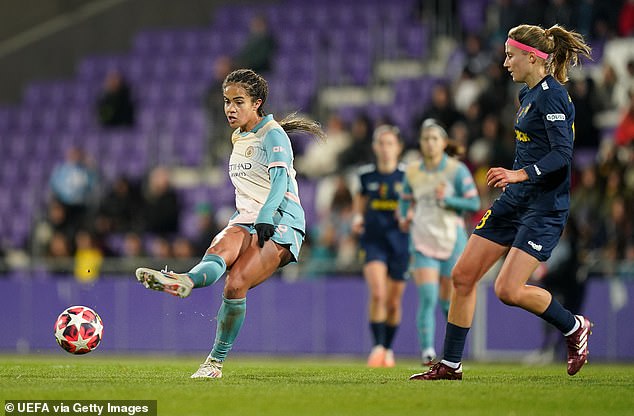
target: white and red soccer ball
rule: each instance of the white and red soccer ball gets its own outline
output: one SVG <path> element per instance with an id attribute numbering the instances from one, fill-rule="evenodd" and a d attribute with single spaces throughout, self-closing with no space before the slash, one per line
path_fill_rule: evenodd
<path id="1" fill-rule="evenodd" d="M 61 348 L 70 353 L 75 354 L 86 354 L 97 348 L 102 338 L 103 328 L 103 324 L 99 315 L 91 308 L 84 306 L 71 306 L 61 313 L 57 319 L 55 325 L 55 337 Z"/>

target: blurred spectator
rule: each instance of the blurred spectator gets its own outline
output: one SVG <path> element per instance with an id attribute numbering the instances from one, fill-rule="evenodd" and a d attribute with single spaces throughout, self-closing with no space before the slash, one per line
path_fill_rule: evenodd
<path id="1" fill-rule="evenodd" d="M 58 201 L 54 199 L 49 203 L 47 210 L 47 214 L 45 218 L 40 220 L 34 225 L 31 240 L 31 246 L 33 255 L 38 256 L 42 256 L 50 254 L 50 246 L 53 238 L 63 237 L 67 241 L 66 246 L 73 237 L 75 230 L 73 224 L 69 221 L 65 207 Z M 56 237 L 55 234 L 60 234 Z"/>
<path id="2" fill-rule="evenodd" d="M 456 104 L 456 109 L 464 114 L 476 100 L 480 94 L 481 90 L 481 83 L 477 80 L 472 71 L 467 68 L 465 68 L 459 78 L 454 85 L 454 100 Z"/>
<path id="3" fill-rule="evenodd" d="M 489 43 L 494 44 L 506 41 L 509 30 L 520 23 L 520 10 L 512 0 L 496 0 L 489 2 L 487 14 L 487 29 L 489 33 Z"/>
<path id="4" fill-rule="evenodd" d="M 374 157 L 372 151 L 372 129 L 371 122 L 367 115 L 361 114 L 356 117 L 352 123 L 350 131 L 351 141 L 349 146 L 339 153 L 337 160 L 337 165 L 339 169 L 344 170 L 354 168 L 366 163 L 370 163 Z"/>
<path id="5" fill-rule="evenodd" d="M 629 59 L 626 64 L 625 72 L 618 75 L 617 86 L 614 97 L 617 105 L 620 109 L 624 108 L 630 105 L 632 92 L 634 91 L 634 59 Z"/>
<path id="6" fill-rule="evenodd" d="M 576 17 L 576 28 L 578 32 L 582 34 L 586 38 L 591 38 L 594 15 L 594 6 L 595 0 L 579 0 L 575 2 L 577 7 L 574 14 Z"/>
<path id="7" fill-rule="evenodd" d="M 618 30 L 619 28 L 619 35 L 623 37 L 628 37 L 634 35 L 634 0 L 625 0 L 621 8 L 619 15 Z"/>
<path id="8" fill-rule="evenodd" d="M 235 58 L 236 68 L 244 68 L 251 69 L 258 73 L 266 72 L 270 70 L 271 66 L 271 60 L 276 48 L 276 43 L 274 38 L 269 30 L 267 22 L 264 16 L 257 15 L 250 20 L 249 27 L 250 32 L 245 44 Z"/>
<path id="9" fill-rule="evenodd" d="M 514 5 L 518 10 L 519 17 L 521 24 L 528 24 L 539 25 L 543 24 L 545 12 L 545 4 L 550 0 L 542 0 L 527 2 L 513 0 Z"/>
<path id="10" fill-rule="evenodd" d="M 197 234 L 194 238 L 193 247 L 195 253 L 204 253 L 211 244 L 212 240 L 221 230 L 221 228 L 216 221 L 214 213 L 210 204 L 206 203 L 201 203 L 196 206 L 196 210 Z"/>
<path id="11" fill-rule="evenodd" d="M 630 93 L 630 102 L 625 111 L 619 123 L 615 132 L 615 142 L 617 145 L 624 146 L 628 145 L 634 141 L 634 88 Z"/>
<path id="12" fill-rule="evenodd" d="M 549 0 L 544 11 L 544 18 L 542 23 L 545 28 L 558 24 L 566 28 L 573 28 L 574 26 L 572 22 L 574 16 L 572 7 L 567 0 Z"/>
<path id="13" fill-rule="evenodd" d="M 494 166 L 512 167 L 514 156 L 513 142 L 504 138 L 503 127 L 497 115 L 489 114 L 484 119 L 482 123 L 482 135 L 472 143 L 468 151 L 468 158 L 474 168 L 488 168 Z"/>
<path id="14" fill-rule="evenodd" d="M 608 261 L 608 264 L 614 265 L 618 262 L 625 260 L 626 256 L 626 251 L 631 243 L 634 232 L 631 215 L 627 215 L 626 208 L 626 202 L 621 196 L 617 196 L 610 201 L 608 207 L 609 213 L 604 217 L 600 217 L 599 232 L 599 244 L 603 249 L 603 258 Z"/>
<path id="15" fill-rule="evenodd" d="M 133 126 L 135 119 L 135 108 L 132 99 L 130 89 L 122 74 L 117 70 L 112 70 L 107 73 L 104 83 L 102 92 L 98 99 L 97 104 L 98 118 L 101 125 L 105 127 L 124 126 Z"/>
<path id="16" fill-rule="evenodd" d="M 449 88 L 447 84 L 441 83 L 433 87 L 431 102 L 429 108 L 416 118 L 414 127 L 412 126 L 414 131 L 419 131 L 423 121 L 427 119 L 436 119 L 445 129 L 450 130 L 454 123 L 462 120 L 463 116 L 455 108 L 452 102 Z"/>
<path id="17" fill-rule="evenodd" d="M 112 233 L 118 233 L 138 229 L 140 224 L 141 204 L 140 189 L 125 176 L 119 176 L 115 180 L 110 189 L 102 199 L 99 206 L 95 223 L 98 231 L 103 234 Z"/>
<path id="18" fill-rule="evenodd" d="M 297 158 L 295 166 L 299 174 L 312 178 L 317 178 L 337 172 L 340 168 L 338 161 L 341 153 L 343 151 L 351 145 L 351 138 L 350 134 L 346 129 L 343 120 L 336 114 L 331 114 L 328 120 L 326 130 L 327 138 L 325 141 L 313 140 L 310 141 L 303 155 Z"/>
<path id="19" fill-rule="evenodd" d="M 479 35 L 475 34 L 468 34 L 464 40 L 464 46 L 465 60 L 463 66 L 463 70 L 467 70 L 470 74 L 475 75 L 482 74 L 491 62 L 491 57 L 490 52 L 482 47 L 482 41 Z"/>
<path id="20" fill-rule="evenodd" d="M 599 111 L 599 104 L 596 98 L 594 82 L 590 77 L 570 81 L 569 92 L 575 107 L 575 150 L 586 149 L 590 149 L 597 150 L 600 138 L 598 130 L 594 123 L 595 114 Z"/>
<path id="21" fill-rule="evenodd" d="M 172 243 L 171 252 L 173 257 L 179 259 L 190 259 L 194 257 L 196 252 L 194 250 L 192 243 L 185 237 L 180 236 L 176 237 Z M 202 251 L 205 252 L 207 247 Z"/>
<path id="22" fill-rule="evenodd" d="M 70 241 L 63 233 L 55 232 L 51 237 L 47 250 L 45 261 L 47 269 L 50 273 L 67 275 L 71 272 L 72 262 L 72 250 Z"/>
<path id="23" fill-rule="evenodd" d="M 102 263 L 103 263 L 103 253 L 96 243 L 94 236 L 86 230 L 81 230 L 76 233 L 75 243 L 76 243 L 74 275 L 79 281 L 86 282 L 93 281 L 99 276 Z"/>
<path id="24" fill-rule="evenodd" d="M 69 240 L 64 234 L 59 232 L 55 232 L 50 238 L 47 253 L 47 257 L 52 258 L 65 258 L 71 256 L 72 252 L 71 244 Z"/>
<path id="25" fill-rule="evenodd" d="M 138 233 L 133 232 L 129 232 L 124 235 L 122 246 L 121 255 L 124 257 L 132 258 L 145 256 L 145 253 L 143 245 L 143 241 L 141 237 Z"/>
<path id="26" fill-rule="evenodd" d="M 152 238 L 149 242 L 149 255 L 156 259 L 167 259 L 172 257 L 171 245 L 167 238 L 157 236 Z"/>
<path id="27" fill-rule="evenodd" d="M 601 187 L 599 186 L 596 169 L 595 165 L 591 165 L 586 167 L 581 171 L 579 184 L 571 191 L 570 213 L 571 221 L 574 221 L 576 226 L 576 237 L 579 241 L 579 246 L 585 248 L 591 247 L 597 231 L 596 220 L 601 204 L 602 196 Z"/>
<path id="28" fill-rule="evenodd" d="M 70 227 L 75 231 L 84 221 L 89 209 L 95 202 L 98 196 L 97 191 L 97 174 L 87 156 L 80 148 L 72 147 L 67 152 L 65 161 L 57 166 L 52 173 L 50 181 L 50 187 L 52 192 L 53 198 L 62 204 L 66 213 L 66 218 Z"/>
<path id="29" fill-rule="evenodd" d="M 164 167 L 157 167 L 151 171 L 146 188 L 143 193 L 144 198 L 142 215 L 145 220 L 145 230 L 146 232 L 163 236 L 179 232 L 180 203 L 177 193 L 172 187 L 170 181 L 170 172 Z"/>
<path id="30" fill-rule="evenodd" d="M 509 99 L 508 76 L 507 72 L 501 64 L 503 57 L 491 63 L 487 68 L 482 78 L 485 83 L 481 90 L 482 92 L 478 98 L 478 102 L 480 106 L 480 113 L 484 115 L 492 113 L 500 114 L 501 110 L 508 106 Z"/>
<path id="31" fill-rule="evenodd" d="M 336 186 L 334 194 L 330 202 L 330 210 L 322 216 L 319 224 L 313 227 L 310 234 L 313 239 L 310 250 L 310 256 L 306 264 L 305 272 L 307 276 L 318 276 L 331 274 L 338 271 L 344 272 L 357 263 L 357 244 L 351 228 L 353 212 L 352 195 L 343 176 L 337 176 L 336 181 Z"/>
<path id="32" fill-rule="evenodd" d="M 616 89 L 617 89 L 618 79 L 616 72 L 613 66 L 608 63 L 605 63 L 602 68 L 602 75 L 598 86 L 593 90 L 596 95 L 596 98 L 602 111 L 609 111 L 617 108 Z"/>
<path id="33" fill-rule="evenodd" d="M 208 129 L 209 156 L 212 163 L 218 163 L 228 158 L 231 150 L 231 142 L 229 139 L 233 130 L 229 127 L 224 111 L 224 103 L 222 85 L 226 76 L 233 70 L 233 63 L 230 57 L 224 55 L 219 57 L 214 61 L 212 71 L 212 78 L 208 86 L 204 96 L 204 104 L 207 115 Z"/>

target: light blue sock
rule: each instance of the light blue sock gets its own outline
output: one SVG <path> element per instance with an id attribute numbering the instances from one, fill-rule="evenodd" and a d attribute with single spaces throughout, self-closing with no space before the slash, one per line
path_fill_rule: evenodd
<path id="1" fill-rule="evenodd" d="M 438 283 L 424 283 L 424 284 L 417 286 L 419 301 L 417 313 L 417 326 L 420 346 L 422 351 L 427 348 L 434 347 L 435 323 L 435 317 L 434 315 L 438 300 L 439 287 Z"/>
<path id="2" fill-rule="evenodd" d="M 246 298 L 236 299 L 227 299 L 223 297 L 223 302 L 219 310 L 217 317 L 217 324 L 216 335 L 213 348 L 209 356 L 219 361 L 224 361 L 228 353 L 231 349 L 244 321 L 246 312 Z"/>
<path id="3" fill-rule="evenodd" d="M 441 299 L 440 298 L 439 303 L 444 314 L 446 319 L 448 316 L 448 314 L 450 306 L 450 300 L 446 299 Z"/>
<path id="4" fill-rule="evenodd" d="M 187 274 L 192 280 L 195 288 L 204 287 L 208 286 L 216 282 L 223 274 L 226 270 L 226 265 L 223 258 L 214 254 L 206 254 L 199 263 L 190 270 Z"/>

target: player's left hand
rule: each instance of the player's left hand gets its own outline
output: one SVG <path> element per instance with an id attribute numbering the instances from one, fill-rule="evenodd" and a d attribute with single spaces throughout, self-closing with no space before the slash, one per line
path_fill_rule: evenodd
<path id="1" fill-rule="evenodd" d="M 263 248 L 265 241 L 267 241 L 275 234 L 275 229 L 274 225 L 266 223 L 259 223 L 254 226 L 256 230 L 258 238 L 258 244 L 260 248 Z"/>
<path id="2" fill-rule="evenodd" d="M 515 170 L 510 170 L 503 168 L 499 167 L 495 167 L 490 169 L 487 173 L 487 185 L 497 188 L 505 188 L 509 184 L 522 182 L 528 179 L 528 175 L 523 169 Z"/>

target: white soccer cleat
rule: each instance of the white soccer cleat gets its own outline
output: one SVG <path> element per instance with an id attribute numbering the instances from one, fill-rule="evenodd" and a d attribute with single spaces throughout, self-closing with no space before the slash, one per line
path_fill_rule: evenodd
<path id="1" fill-rule="evenodd" d="M 372 349 L 367 361 L 367 366 L 371 368 L 376 368 L 383 367 L 386 353 L 385 347 L 381 345 L 376 345 Z"/>
<path id="2" fill-rule="evenodd" d="M 135 273 L 137 280 L 143 284 L 146 288 L 159 291 L 163 291 L 174 296 L 178 296 L 182 298 L 189 296 L 194 286 L 192 279 L 188 275 L 171 272 L 164 270 L 160 271 L 147 268 L 138 268 Z"/>
<path id="3" fill-rule="evenodd" d="M 384 359 L 383 366 L 388 368 L 392 368 L 395 367 L 395 358 L 394 353 L 392 349 L 386 349 Z"/>
<path id="4" fill-rule="evenodd" d="M 194 379 L 199 378 L 208 378 L 206 379 L 215 378 L 222 378 L 222 369 L 223 363 L 214 359 L 208 356 L 204 363 L 200 365 L 198 370 L 190 377 Z"/>

